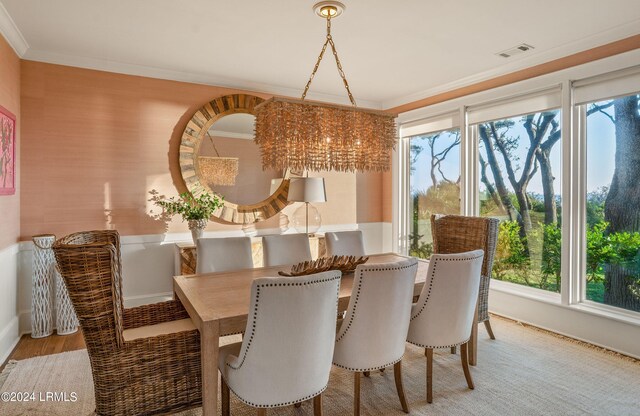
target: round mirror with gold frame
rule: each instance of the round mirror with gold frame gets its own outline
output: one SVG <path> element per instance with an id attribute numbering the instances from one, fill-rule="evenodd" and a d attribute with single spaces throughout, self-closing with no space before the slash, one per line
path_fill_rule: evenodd
<path id="1" fill-rule="evenodd" d="M 261 170 L 261 160 L 247 160 L 259 156 L 258 148 L 253 141 L 253 122 L 250 118 L 232 115 L 255 115 L 254 107 L 264 100 L 256 96 L 245 94 L 231 94 L 214 99 L 196 111 L 188 123 L 181 138 L 179 157 L 179 163 L 182 177 L 188 190 L 202 189 L 225 197 L 224 205 L 212 215 L 221 221 L 238 224 L 248 224 L 264 220 L 275 215 L 288 205 L 289 173 L 263 172 L 254 172 L 255 168 Z M 251 196 L 260 200 L 256 202 L 249 200 Z"/>

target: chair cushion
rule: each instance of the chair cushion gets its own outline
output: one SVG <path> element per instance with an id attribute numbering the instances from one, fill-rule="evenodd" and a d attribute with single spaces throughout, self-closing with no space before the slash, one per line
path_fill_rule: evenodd
<path id="1" fill-rule="evenodd" d="M 195 330 L 196 328 L 193 323 L 192 320 L 187 318 L 158 324 L 129 329 L 123 331 L 123 337 L 125 341 L 130 341 L 143 338 L 149 338 L 169 334 L 187 331 Z"/>

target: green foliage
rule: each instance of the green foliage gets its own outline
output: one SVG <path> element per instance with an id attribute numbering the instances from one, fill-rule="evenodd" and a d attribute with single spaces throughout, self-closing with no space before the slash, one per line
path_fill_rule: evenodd
<path id="1" fill-rule="evenodd" d="M 601 187 L 594 191 L 587 193 L 586 206 L 587 226 L 591 227 L 600 222 L 604 221 L 604 207 L 608 192 L 608 187 L 604 186 L 606 187 Z"/>
<path id="2" fill-rule="evenodd" d="M 544 213 L 545 211 L 544 200 L 542 196 L 531 193 L 527 193 L 528 197 L 531 206 L 531 210 L 535 212 Z"/>
<path id="3" fill-rule="evenodd" d="M 548 280 L 552 276 L 555 280 L 555 289 L 559 292 L 561 276 L 561 228 L 556 224 L 548 224 L 543 226 L 543 246 L 541 267 L 542 277 L 540 281 L 540 288 L 549 290 Z"/>
<path id="4" fill-rule="evenodd" d="M 515 270 L 523 273 L 523 277 L 528 284 L 528 275 L 529 259 L 526 254 L 525 245 L 519 234 L 519 224 L 515 221 L 503 221 L 500 224 L 493 270 L 495 278 L 500 280 L 504 280 L 507 270 Z"/>
<path id="5" fill-rule="evenodd" d="M 414 220 L 423 219 L 429 219 L 432 213 L 445 214 L 459 214 L 460 210 L 459 200 L 460 196 L 460 189 L 458 184 L 445 181 L 441 181 L 435 187 L 431 186 L 425 191 L 421 191 L 414 193 L 413 200 Z"/>
<path id="6" fill-rule="evenodd" d="M 424 259 L 428 259 L 433 253 L 433 243 L 428 243 L 421 240 L 424 235 L 419 235 L 415 233 L 411 233 L 410 238 L 411 244 L 409 250 L 409 256 L 416 257 Z"/>
<path id="7" fill-rule="evenodd" d="M 610 263 L 628 265 L 633 265 L 638 259 L 640 248 L 640 232 L 625 232 L 607 233 L 608 223 L 604 221 L 600 221 L 587 229 L 587 269 L 588 281 L 595 282 L 601 282 L 604 278 L 604 266 Z"/>
<path id="8" fill-rule="evenodd" d="M 222 206 L 224 198 L 215 194 L 210 194 L 202 189 L 194 193 L 186 192 L 180 194 L 179 198 L 172 197 L 164 200 L 160 199 L 154 200 L 155 204 L 163 208 L 165 213 L 172 216 L 178 214 L 182 217 L 183 221 L 209 219 L 216 210 Z"/>

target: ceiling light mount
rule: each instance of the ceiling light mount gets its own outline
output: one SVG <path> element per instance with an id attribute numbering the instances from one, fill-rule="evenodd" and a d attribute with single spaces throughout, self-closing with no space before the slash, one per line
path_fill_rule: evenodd
<path id="1" fill-rule="evenodd" d="M 323 18 L 330 19 L 336 18 L 342 14 L 346 7 L 343 3 L 336 1 L 322 1 L 317 3 L 313 7 L 313 9 L 318 16 Z"/>

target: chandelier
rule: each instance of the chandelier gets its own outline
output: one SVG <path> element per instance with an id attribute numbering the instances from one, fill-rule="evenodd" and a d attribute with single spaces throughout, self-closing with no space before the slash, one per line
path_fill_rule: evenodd
<path id="1" fill-rule="evenodd" d="M 239 158 L 235 157 L 221 157 L 209 132 L 205 132 L 210 140 L 214 151 L 216 153 L 216 157 L 208 156 L 198 156 L 197 170 L 200 177 L 205 179 L 210 185 L 231 186 L 235 185 L 239 167 Z"/>
<path id="2" fill-rule="evenodd" d="M 396 138 L 395 114 L 381 111 L 357 107 L 338 56 L 331 32 L 331 20 L 341 14 L 345 7 L 340 2 L 325 1 L 315 5 L 314 9 L 318 15 L 326 19 L 327 36 L 311 75 L 306 85 L 301 99 L 295 99 L 275 97 L 265 101 L 256 107 L 255 141 L 261 150 L 263 169 L 322 170 L 331 170 L 347 172 L 362 171 L 388 171 L 391 163 L 391 152 L 395 146 Z M 346 106 L 305 100 L 308 90 L 322 60 L 328 45 L 331 47 L 339 72 L 352 106 Z"/>

